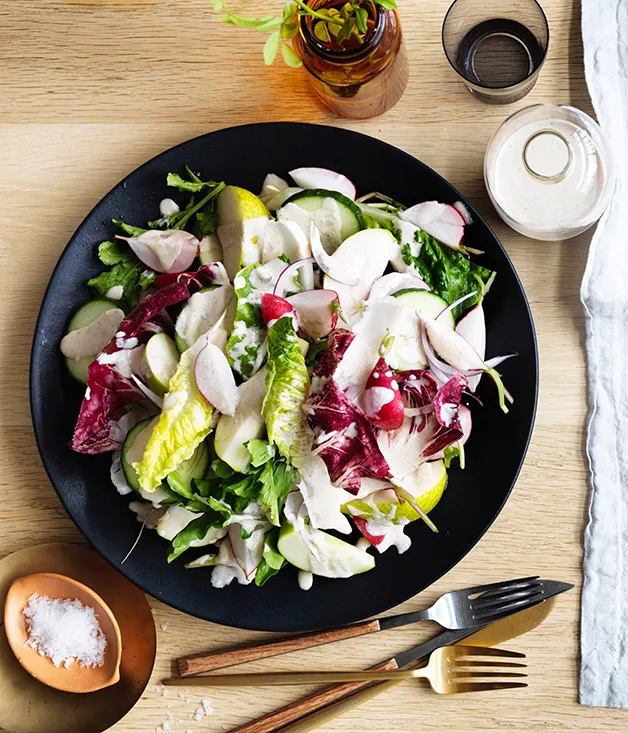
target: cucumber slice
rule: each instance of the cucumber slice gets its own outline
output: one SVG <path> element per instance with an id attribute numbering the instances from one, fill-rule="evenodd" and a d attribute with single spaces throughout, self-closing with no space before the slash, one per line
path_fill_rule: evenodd
<path id="1" fill-rule="evenodd" d="M 141 491 L 138 474 L 133 467 L 133 464 L 142 460 L 148 441 L 159 419 L 158 417 L 148 418 L 141 421 L 130 430 L 126 437 L 122 447 L 121 458 L 121 465 L 128 485 L 137 492 Z M 175 477 L 190 488 L 192 479 L 201 479 L 206 475 L 210 457 L 206 442 L 202 442 L 191 457 L 180 464 L 174 473 L 178 475 Z"/>
<path id="2" fill-rule="evenodd" d="M 162 397 L 167 392 L 170 379 L 176 370 L 179 360 L 179 352 L 173 340 L 166 333 L 158 333 L 151 337 L 147 343 L 144 355 L 148 369 L 150 375 L 148 379 L 148 387 Z"/>
<path id="3" fill-rule="evenodd" d="M 97 299 L 89 302 L 79 308 L 73 316 L 69 323 L 68 328 L 66 333 L 83 328 L 89 325 L 105 312 L 112 309 L 119 308 L 119 304 L 113 301 L 104 299 Z M 65 358 L 66 366 L 71 376 L 81 383 L 86 384 L 88 379 L 88 372 L 89 366 L 96 357 L 96 353 L 92 356 L 86 356 L 79 360 Z"/>
<path id="4" fill-rule="evenodd" d="M 394 339 L 391 350 L 387 356 L 387 360 L 392 369 L 401 371 L 427 368 L 427 362 L 419 335 L 419 325 L 416 310 L 430 317 L 437 317 L 448 305 L 442 298 L 426 290 L 418 289 L 406 289 L 392 295 L 408 310 L 392 333 Z M 442 320 L 453 329 L 456 325 L 453 316 L 449 313 Z"/>
<path id="5" fill-rule="evenodd" d="M 396 299 L 406 307 L 413 310 L 417 310 L 429 317 L 434 318 L 447 308 L 448 304 L 444 299 L 429 291 L 422 289 L 405 289 L 393 294 Z M 455 327 L 455 320 L 450 310 L 445 317 L 443 316 L 442 322 L 454 329 Z"/>
<path id="6" fill-rule="evenodd" d="M 279 210 L 278 218 L 281 218 L 281 210 L 290 204 L 294 204 L 311 214 L 315 214 L 323 209 L 324 200 L 331 198 L 337 202 L 340 214 L 340 239 L 333 241 L 332 235 L 325 237 L 325 232 L 320 226 L 322 239 L 326 250 L 331 254 L 346 238 L 367 227 L 361 210 L 355 202 L 338 192 L 321 189 L 314 190 L 305 190 L 297 193 L 287 199 Z M 309 236 L 309 231 L 305 233 Z"/>
<path id="7" fill-rule="evenodd" d="M 373 556 L 357 547 L 324 532 L 317 533 L 319 548 L 323 558 L 313 566 L 312 560 L 313 556 L 298 531 L 290 523 L 285 523 L 280 530 L 277 546 L 279 551 L 288 562 L 302 570 L 326 577 L 348 577 L 371 570 L 375 565 L 375 560 Z"/>

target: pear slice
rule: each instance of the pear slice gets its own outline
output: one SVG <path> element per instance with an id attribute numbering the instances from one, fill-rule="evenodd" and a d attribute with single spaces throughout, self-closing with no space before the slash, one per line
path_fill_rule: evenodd
<path id="1" fill-rule="evenodd" d="M 217 201 L 218 222 L 219 224 L 217 232 L 223 252 L 223 261 L 229 278 L 233 280 L 238 271 L 251 264 L 261 262 L 265 228 L 270 216 L 268 209 L 258 197 L 248 190 L 234 186 L 227 186 L 220 194 Z"/>
<path id="2" fill-rule="evenodd" d="M 250 440 L 262 438 L 265 432 L 265 423 L 261 413 L 265 392 L 265 382 L 266 370 L 262 369 L 247 381 L 241 384 L 238 388 L 239 398 L 235 416 L 221 415 L 215 432 L 214 447 L 217 456 L 236 471 L 243 472 L 247 467 L 250 461 L 250 454 L 245 444 Z"/>
<path id="3" fill-rule="evenodd" d="M 174 342 L 168 335 L 162 332 L 151 337 L 147 343 L 144 356 L 148 368 L 149 376 L 146 386 L 162 397 L 168 390 L 168 384 L 177 367 L 180 355 Z"/>
<path id="4" fill-rule="evenodd" d="M 389 522 L 396 524 L 419 520 L 419 515 L 409 503 L 400 500 L 393 488 L 385 488 L 361 498 L 355 499 L 343 505 L 341 511 L 346 514 L 383 524 Z M 418 505 L 426 514 L 433 510 L 442 497 L 447 483 L 447 472 L 442 460 L 422 463 L 414 472 L 405 477 L 399 482 L 415 499 Z"/>
<path id="5" fill-rule="evenodd" d="M 286 522 L 280 530 L 277 548 L 287 561 L 301 570 L 322 576 L 335 578 L 348 577 L 366 572 L 375 566 L 375 560 L 373 556 L 351 544 L 319 530 L 312 533 L 312 540 L 315 544 L 319 555 L 318 559 L 314 556 L 299 533 L 292 524 Z"/>

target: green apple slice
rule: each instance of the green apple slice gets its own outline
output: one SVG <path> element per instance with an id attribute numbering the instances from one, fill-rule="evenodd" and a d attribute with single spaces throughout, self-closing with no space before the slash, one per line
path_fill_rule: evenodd
<path id="1" fill-rule="evenodd" d="M 348 577 L 366 572 L 375 566 L 375 558 L 367 552 L 318 529 L 312 536 L 320 555 L 320 560 L 316 559 L 308 548 L 300 534 L 291 523 L 285 523 L 280 530 L 278 541 L 278 549 L 287 561 L 303 571 L 326 577 Z"/>
<path id="2" fill-rule="evenodd" d="M 261 413 L 265 392 L 265 380 L 266 370 L 262 369 L 247 381 L 241 384 L 238 388 L 239 397 L 237 410 L 233 416 L 221 415 L 215 432 L 214 447 L 217 456 L 236 471 L 243 472 L 247 467 L 250 461 L 250 454 L 245 444 L 250 440 L 262 438 L 265 432 L 265 423 Z"/>
<path id="3" fill-rule="evenodd" d="M 147 384 L 151 390 L 162 396 L 168 391 L 169 382 L 177 367 L 180 356 L 174 341 L 165 333 L 158 333 L 151 337 L 147 343 L 145 351 L 145 360 L 148 367 L 149 375 Z"/>

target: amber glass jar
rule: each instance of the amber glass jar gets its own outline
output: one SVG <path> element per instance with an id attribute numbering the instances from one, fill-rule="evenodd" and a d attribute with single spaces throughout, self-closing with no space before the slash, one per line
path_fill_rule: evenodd
<path id="1" fill-rule="evenodd" d="M 408 68 L 402 36 L 401 26 L 397 12 L 393 10 L 386 10 L 368 1 L 364 6 L 369 15 L 368 30 L 362 43 L 348 42 L 340 46 L 332 41 L 328 44 L 316 37 L 314 29 L 319 20 L 305 14 L 300 18 L 300 31 L 294 40 L 294 48 L 302 60 L 313 88 L 325 105 L 341 116 L 356 119 L 372 118 L 385 112 L 398 102 L 405 90 L 408 78 Z M 314 10 L 339 6 L 338 0 L 310 0 L 307 5 Z"/>

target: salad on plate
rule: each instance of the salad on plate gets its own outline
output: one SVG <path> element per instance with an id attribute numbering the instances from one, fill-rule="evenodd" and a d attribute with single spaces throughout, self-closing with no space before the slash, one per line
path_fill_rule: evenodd
<path id="1" fill-rule="evenodd" d="M 144 527 L 153 529 L 168 542 L 168 563 L 186 554 L 186 568 L 211 568 L 211 585 L 220 588 L 233 582 L 262 585 L 288 565 L 297 566 L 300 587 L 309 589 L 315 575 L 340 579 L 373 569 L 377 556 L 394 546 L 400 554 L 411 546 L 406 530 L 412 521 L 438 532 L 429 515 L 445 492 L 448 468 L 455 459 L 464 467 L 465 447 L 473 425 L 468 403 L 484 374 L 496 384 L 496 398 L 504 413 L 512 399 L 495 368 L 510 355 L 485 358 L 486 332 L 483 303 L 496 274 L 470 259 L 481 252 L 464 247 L 464 229 L 474 224 L 465 205 L 425 201 L 408 208 L 377 191 L 357 198 L 354 184 L 343 175 L 320 167 L 291 170 L 290 182 L 269 173 L 259 195 L 224 182 L 206 181 L 188 167 L 183 175 L 167 174 L 174 198 L 162 199 L 156 220 L 139 225 L 114 220 L 115 236 L 98 246 L 98 257 L 106 269 L 87 283 L 94 296 L 72 316 L 60 347 L 71 376 L 87 385 L 70 448 L 85 454 L 112 453 L 111 480 L 119 492 L 133 497 L 129 505 Z M 348 537 L 356 527 L 362 537 L 355 543 Z"/>

